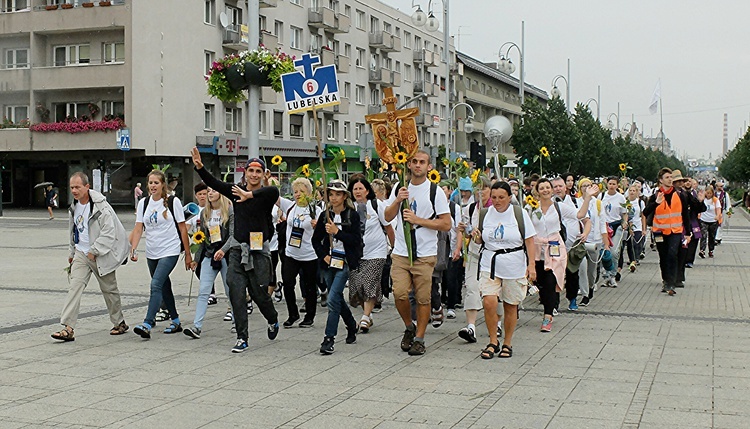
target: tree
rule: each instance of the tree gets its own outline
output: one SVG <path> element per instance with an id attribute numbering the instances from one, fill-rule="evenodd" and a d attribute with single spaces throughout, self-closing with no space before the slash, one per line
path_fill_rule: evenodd
<path id="1" fill-rule="evenodd" d="M 725 178 L 730 181 L 737 182 L 745 182 L 750 181 L 750 127 L 747 132 L 731 151 L 728 152 L 719 166 L 719 173 Z"/>

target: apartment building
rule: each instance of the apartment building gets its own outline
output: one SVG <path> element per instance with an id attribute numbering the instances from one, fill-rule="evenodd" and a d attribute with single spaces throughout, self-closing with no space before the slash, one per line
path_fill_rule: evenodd
<path id="1" fill-rule="evenodd" d="M 247 156 L 247 103 L 228 104 L 207 96 L 204 77 L 215 58 L 246 49 L 241 28 L 247 19 L 247 2 L 240 0 L 118 0 L 85 2 L 81 0 L 2 0 L 0 7 L 0 104 L 5 120 L 0 126 L 0 156 L 4 203 L 19 206 L 41 204 L 42 194 L 32 189 L 35 183 L 51 180 L 63 189 L 73 171 L 102 171 L 100 186 L 113 203 L 130 204 L 134 183 L 144 180 L 152 164 L 169 165 L 168 176 L 178 182 L 177 195 L 190 197 L 195 178 L 188 155 L 191 147 L 197 145 L 213 172 L 231 170 Z M 441 32 L 430 33 L 411 24 L 410 10 L 400 11 L 377 0 L 261 0 L 260 20 L 257 24 L 263 45 L 299 57 L 307 51 L 319 54 L 323 64 L 336 64 L 342 104 L 319 112 L 322 143 L 346 150 L 348 171 L 362 171 L 365 153 L 373 153 L 361 136 L 369 131 L 363 116 L 380 111 L 384 87 L 392 87 L 402 103 L 423 92 L 427 96 L 411 105 L 420 108 L 420 138 L 424 146 L 445 146 L 450 108 L 445 105 L 446 91 L 457 92 L 452 83 L 457 73 L 440 60 L 444 56 Z M 317 157 L 313 114 L 286 115 L 281 95 L 263 87 L 259 110 L 261 156 L 282 155 L 292 169 Z M 99 122 L 123 121 L 131 139 L 128 152 L 118 148 L 115 130 L 79 132 L 79 127 L 61 126 L 62 132 L 42 132 L 32 125 L 87 119 Z M 456 65 L 453 47 L 447 52 L 450 63 Z"/>

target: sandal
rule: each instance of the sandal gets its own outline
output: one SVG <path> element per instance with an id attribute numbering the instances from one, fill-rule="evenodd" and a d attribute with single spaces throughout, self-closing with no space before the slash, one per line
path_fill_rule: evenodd
<path id="1" fill-rule="evenodd" d="M 513 351 L 512 347 L 504 344 L 502 346 L 502 350 L 498 354 L 498 358 L 508 358 L 512 357 L 513 353 Z"/>
<path id="2" fill-rule="evenodd" d="M 492 359 L 498 351 L 499 348 L 498 345 L 490 343 L 485 348 L 481 353 L 480 356 L 483 359 Z"/>
<path id="3" fill-rule="evenodd" d="M 65 326 L 65 328 L 57 332 L 55 332 L 50 336 L 54 339 L 59 340 L 66 342 L 73 341 L 75 340 L 74 335 L 74 329 L 68 326 Z"/>
<path id="4" fill-rule="evenodd" d="M 166 334 L 171 334 L 181 332 L 183 329 L 179 323 L 175 324 L 173 321 L 163 332 Z"/>
<path id="5" fill-rule="evenodd" d="M 129 326 L 126 324 L 124 320 L 119 324 L 114 326 L 110 331 L 110 335 L 120 335 L 125 333 L 129 330 Z"/>

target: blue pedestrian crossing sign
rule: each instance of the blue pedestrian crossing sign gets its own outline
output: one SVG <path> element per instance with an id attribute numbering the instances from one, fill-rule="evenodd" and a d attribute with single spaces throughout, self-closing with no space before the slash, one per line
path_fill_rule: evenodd
<path id="1" fill-rule="evenodd" d="M 338 83 L 335 65 L 318 66 L 313 69 L 314 65 L 320 64 L 320 57 L 306 53 L 300 59 L 293 61 L 297 71 L 288 73 L 281 76 L 286 112 L 291 114 L 340 104 Z"/>
<path id="2" fill-rule="evenodd" d="M 123 129 L 117 131 L 117 146 L 120 150 L 125 151 L 129 151 L 131 146 L 130 142 L 129 129 Z"/>

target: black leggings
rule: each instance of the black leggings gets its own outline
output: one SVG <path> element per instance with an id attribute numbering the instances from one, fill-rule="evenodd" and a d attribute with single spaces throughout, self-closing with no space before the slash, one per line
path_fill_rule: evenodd
<path id="1" fill-rule="evenodd" d="M 536 282 L 540 295 L 540 299 L 544 307 L 544 314 L 548 315 L 552 315 L 555 308 L 559 301 L 559 294 L 556 289 L 557 280 L 552 271 L 546 271 L 544 267 L 544 261 L 535 261 L 535 266 L 537 278 Z"/>

